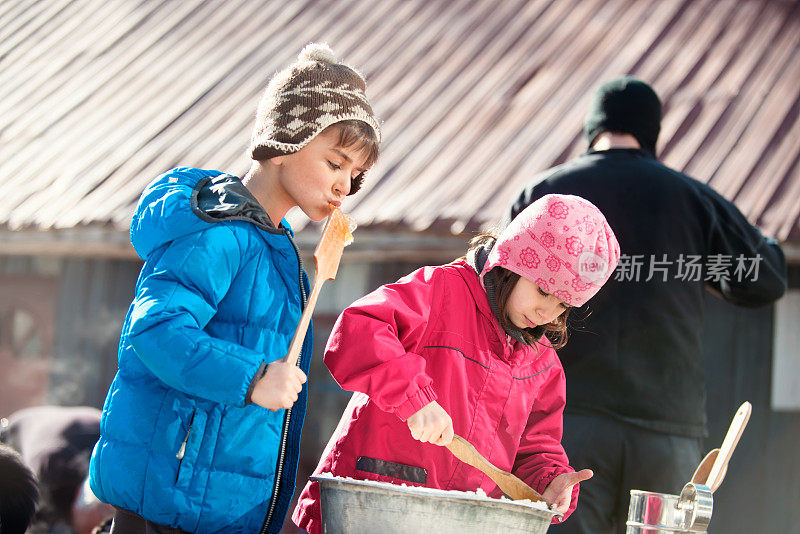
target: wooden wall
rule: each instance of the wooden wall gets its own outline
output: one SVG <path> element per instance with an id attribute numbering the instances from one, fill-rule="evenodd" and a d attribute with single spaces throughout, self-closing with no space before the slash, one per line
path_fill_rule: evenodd
<path id="1" fill-rule="evenodd" d="M 135 283 L 141 266 L 140 262 L 96 259 L 62 259 L 60 284 L 61 290 L 56 312 L 56 365 L 52 371 L 52 383 L 56 385 L 50 392 L 50 400 L 55 404 L 84 404 L 101 408 L 111 381 L 117 369 L 117 352 L 119 337 L 125 315 L 133 297 Z"/>
<path id="2" fill-rule="evenodd" d="M 124 317 L 133 295 L 134 284 L 140 268 L 140 262 L 98 259 L 68 258 L 64 259 L 28 257 L 0 256 L 0 277 L 4 280 L 44 280 L 52 285 L 54 294 L 45 305 L 51 308 L 47 320 L 52 322 L 52 352 L 44 356 L 49 358 L 48 388 L 45 395 L 35 399 L 37 404 L 42 402 L 61 405 L 85 405 L 101 407 L 109 384 L 116 371 L 118 339 Z M 20 406 L 0 406 L 2 417 Z M 8 375 L 0 375 L 0 387 L 5 386 L 4 380 L 9 380 Z M 8 299 L 8 295 L 0 295 L 0 306 Z M 41 298 L 32 293 L 30 298 Z"/>

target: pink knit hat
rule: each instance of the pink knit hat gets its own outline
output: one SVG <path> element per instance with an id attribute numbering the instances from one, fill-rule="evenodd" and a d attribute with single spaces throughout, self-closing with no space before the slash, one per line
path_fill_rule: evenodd
<path id="1" fill-rule="evenodd" d="M 498 238 L 485 263 L 481 277 L 495 267 L 503 267 L 524 277 L 571 306 L 581 306 L 597 293 L 613 272 L 619 260 L 620 248 L 616 237 L 599 209 L 583 198 L 571 195 L 549 194 L 537 200 L 519 213 Z"/>

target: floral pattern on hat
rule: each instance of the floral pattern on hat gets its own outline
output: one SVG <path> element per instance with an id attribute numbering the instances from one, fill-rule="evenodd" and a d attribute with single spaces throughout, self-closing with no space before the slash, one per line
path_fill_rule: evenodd
<path id="1" fill-rule="evenodd" d="M 582 242 L 580 237 L 576 236 L 572 236 L 567 238 L 566 243 L 566 248 L 568 253 L 572 255 L 577 257 L 583 250 L 584 246 Z"/>
<path id="2" fill-rule="evenodd" d="M 549 205 L 548 212 L 551 217 L 555 219 L 566 219 L 569 213 L 569 209 L 565 203 L 561 201 L 557 201 Z"/>
<path id="3" fill-rule="evenodd" d="M 575 291 L 586 291 L 590 289 L 591 285 L 583 282 L 580 278 L 577 277 L 572 279 L 571 284 Z"/>
<path id="4" fill-rule="evenodd" d="M 568 291 L 564 290 L 557 290 L 552 294 L 561 300 L 565 302 L 569 303 L 573 301 L 573 297 L 572 296 Z"/>
<path id="5" fill-rule="evenodd" d="M 501 246 L 500 247 L 496 247 L 498 248 L 499 256 L 499 261 L 503 264 L 507 264 L 508 262 L 509 256 L 509 252 L 507 247 Z"/>
<path id="6" fill-rule="evenodd" d="M 540 259 L 536 252 L 532 248 L 528 247 L 521 251 L 520 256 L 520 260 L 523 265 L 529 268 L 534 268 L 538 267 L 540 263 Z"/>
<path id="7" fill-rule="evenodd" d="M 547 281 L 546 281 L 542 278 L 537 278 L 535 282 L 536 285 L 540 288 L 546 292 L 550 293 L 550 287 Z"/>
<path id="8" fill-rule="evenodd" d="M 583 230 L 586 235 L 591 235 L 595 230 L 595 225 L 590 216 L 586 215 L 582 220 L 583 224 Z"/>

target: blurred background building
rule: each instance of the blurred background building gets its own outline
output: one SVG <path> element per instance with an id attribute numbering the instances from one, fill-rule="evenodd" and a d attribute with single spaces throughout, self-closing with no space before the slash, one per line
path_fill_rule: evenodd
<path id="1" fill-rule="evenodd" d="M 316 357 L 299 477 L 304 480 L 314 466 L 350 395 L 334 383 L 321 361 L 321 348 L 338 313 L 357 297 L 424 264 L 445 263 L 462 254 L 471 235 L 495 225 L 512 194 L 534 174 L 586 150 L 580 126 L 594 86 L 610 78 L 630 73 L 652 84 L 663 100 L 665 113 L 658 151 L 665 163 L 715 187 L 767 233 L 781 241 L 790 263 L 790 292 L 772 308 L 743 311 L 709 296 L 710 319 L 704 328 L 710 429 L 706 450 L 719 446 L 737 406 L 749 399 L 755 410 L 716 498 L 712 533 L 800 532 L 800 348 L 800 2 L 784 0 L 203 0 L 2 0 L 0 10 L 0 415 L 42 403 L 100 406 L 116 367 L 116 343 L 141 263 L 128 243 L 128 224 L 139 193 L 152 178 L 175 165 L 188 165 L 242 174 L 250 167 L 246 151 L 257 102 L 269 76 L 292 60 L 308 41 L 326 41 L 341 58 L 363 68 L 376 112 L 385 122 L 383 152 L 360 193 L 343 205 L 359 222 L 355 243 L 346 249 L 337 281 L 326 285 L 315 315 Z M 319 229 L 298 212 L 290 216 L 309 270 Z"/>

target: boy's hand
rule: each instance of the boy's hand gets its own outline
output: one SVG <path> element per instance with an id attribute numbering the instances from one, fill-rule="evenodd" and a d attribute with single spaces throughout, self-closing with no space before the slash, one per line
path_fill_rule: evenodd
<path id="1" fill-rule="evenodd" d="M 554 478 L 546 488 L 542 495 L 546 500 L 556 505 L 558 511 L 563 514 L 568 510 L 570 505 L 572 492 L 572 487 L 576 484 L 589 479 L 593 476 L 593 472 L 589 469 L 584 469 L 580 471 L 569 473 L 564 473 Z"/>
<path id="2" fill-rule="evenodd" d="M 296 401 L 304 383 L 307 379 L 305 373 L 296 365 L 287 363 L 285 358 L 269 363 L 263 377 L 257 381 L 251 395 L 252 402 L 272 411 L 291 408 Z"/>
<path id="3" fill-rule="evenodd" d="M 409 417 L 407 423 L 413 438 L 422 442 L 428 442 L 436 445 L 445 446 L 452 442 L 454 433 L 451 416 L 435 401 L 432 401 Z"/>

